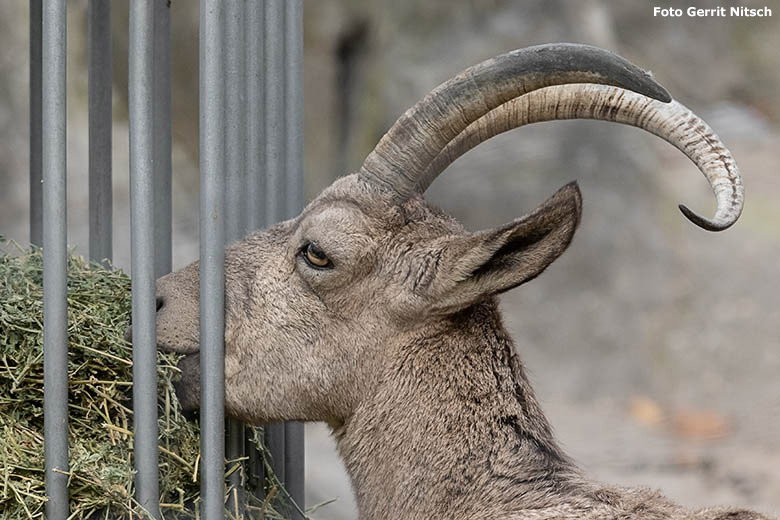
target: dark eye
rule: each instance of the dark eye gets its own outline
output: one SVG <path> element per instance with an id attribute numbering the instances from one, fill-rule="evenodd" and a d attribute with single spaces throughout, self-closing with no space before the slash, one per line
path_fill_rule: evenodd
<path id="1" fill-rule="evenodd" d="M 316 245 L 312 243 L 308 243 L 301 251 L 302 256 L 309 266 L 319 269 L 323 269 L 332 267 L 332 263 L 325 253 Z"/>

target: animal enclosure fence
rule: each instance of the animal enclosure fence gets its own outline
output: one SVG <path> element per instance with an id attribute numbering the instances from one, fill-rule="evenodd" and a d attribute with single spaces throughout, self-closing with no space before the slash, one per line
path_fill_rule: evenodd
<path id="1" fill-rule="evenodd" d="M 247 474 L 262 482 L 263 461 L 257 452 L 249 447 L 243 424 L 224 420 L 224 245 L 252 231 L 298 213 L 303 205 L 302 149 L 302 55 L 303 45 L 302 0 L 200 0 L 200 317 L 201 403 L 201 517 L 208 520 L 224 517 L 224 460 L 248 457 Z M 171 25 L 169 0 L 130 0 L 128 68 L 131 224 L 131 242 L 135 498 L 154 518 L 160 518 L 158 483 L 155 302 L 155 279 L 171 270 Z M 44 281 L 44 408 L 46 519 L 63 520 L 68 517 L 68 373 L 66 178 L 66 0 L 30 0 L 30 243 L 43 245 Z M 89 206 L 89 256 L 96 261 L 112 259 L 112 208 L 111 129 L 112 125 L 111 0 L 88 0 Z M 297 504 L 303 504 L 303 426 L 299 422 L 267 426 L 266 438 L 275 472 Z M 241 507 L 239 472 L 230 476 L 233 506 Z"/>

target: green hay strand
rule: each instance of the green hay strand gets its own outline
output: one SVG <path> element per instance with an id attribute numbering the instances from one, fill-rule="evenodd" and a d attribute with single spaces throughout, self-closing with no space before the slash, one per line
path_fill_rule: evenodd
<path id="1" fill-rule="evenodd" d="M 71 254 L 68 261 L 68 290 L 69 466 L 70 519 L 115 518 L 148 518 L 133 499 L 132 437 L 132 349 L 123 337 L 131 315 L 130 279 L 123 271 L 106 268 Z M 13 245 L 10 252 L 0 252 L 0 518 L 7 520 L 42 519 L 45 501 L 43 439 L 42 257 L 39 249 L 24 250 Z M 197 518 L 200 499 L 196 468 L 199 460 L 199 431 L 197 423 L 185 420 L 173 389 L 173 381 L 178 377 L 177 356 L 158 352 L 159 440 L 159 481 L 162 512 L 165 518 Z M 267 455 L 260 442 L 261 430 L 255 430 L 254 441 L 261 448 L 265 462 L 267 501 L 250 499 L 245 518 L 286 518 L 295 506 L 271 471 Z M 236 461 L 230 461 L 225 467 L 235 469 Z M 226 510 L 227 518 L 234 518 L 233 512 Z M 242 465 L 242 481 L 246 480 Z"/>

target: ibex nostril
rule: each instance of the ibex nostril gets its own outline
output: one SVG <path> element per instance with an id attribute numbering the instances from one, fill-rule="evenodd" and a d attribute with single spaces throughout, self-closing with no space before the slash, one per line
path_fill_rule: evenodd
<path id="1" fill-rule="evenodd" d="M 158 296 L 156 299 L 156 311 L 159 312 L 164 305 L 164 298 Z"/>

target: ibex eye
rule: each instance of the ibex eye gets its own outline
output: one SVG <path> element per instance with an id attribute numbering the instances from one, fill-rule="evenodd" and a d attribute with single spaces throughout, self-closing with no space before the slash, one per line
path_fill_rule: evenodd
<path id="1" fill-rule="evenodd" d="M 330 260 L 324 252 L 319 247 L 312 243 L 308 243 L 302 250 L 302 256 L 309 266 L 319 269 L 329 268 L 333 265 Z"/>

